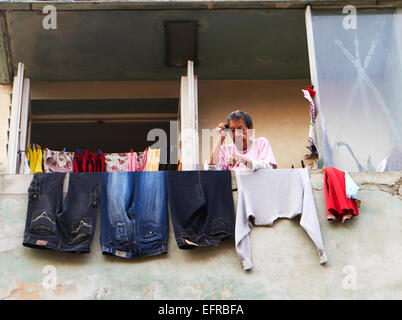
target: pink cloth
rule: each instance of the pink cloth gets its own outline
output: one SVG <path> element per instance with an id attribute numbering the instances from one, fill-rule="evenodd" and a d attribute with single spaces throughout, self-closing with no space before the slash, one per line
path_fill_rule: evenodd
<path id="1" fill-rule="evenodd" d="M 261 137 L 254 140 L 252 144 L 247 150 L 243 151 L 239 151 L 234 144 L 228 145 L 222 145 L 220 152 L 220 158 L 221 170 L 228 170 L 243 169 L 247 166 L 243 163 L 238 163 L 233 167 L 228 163 L 235 152 L 244 156 L 252 160 L 266 160 L 270 162 L 275 169 L 277 166 L 276 161 L 271 147 L 269 142 L 265 137 Z"/>
<path id="2" fill-rule="evenodd" d="M 147 158 L 147 152 L 146 150 L 143 154 L 142 158 L 140 162 L 141 163 L 138 163 L 137 171 L 145 171 Z"/>
<path id="3" fill-rule="evenodd" d="M 126 171 L 137 171 L 138 167 L 137 160 L 137 153 L 135 152 L 131 152 L 127 154 L 127 162 Z"/>

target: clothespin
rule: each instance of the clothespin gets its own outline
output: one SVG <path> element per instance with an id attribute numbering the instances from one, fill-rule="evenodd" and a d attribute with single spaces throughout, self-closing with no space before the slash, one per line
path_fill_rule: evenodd
<path id="1" fill-rule="evenodd" d="M 294 165 L 291 165 L 291 168 L 294 169 Z"/>
<path id="2" fill-rule="evenodd" d="M 80 156 L 81 154 L 81 149 L 79 148 L 78 147 L 77 152 Z"/>
<path id="3" fill-rule="evenodd" d="M 97 151 L 98 155 L 101 155 L 102 152 L 99 148 Z"/>
<path id="4" fill-rule="evenodd" d="M 66 147 L 65 146 L 63 150 L 64 150 L 65 153 L 66 151 Z"/>
<path id="5" fill-rule="evenodd" d="M 131 147 L 130 152 L 133 153 L 134 153 L 133 149 Z"/>
<path id="6" fill-rule="evenodd" d="M 306 168 L 305 167 L 303 160 L 301 160 L 301 162 L 302 168 Z"/>

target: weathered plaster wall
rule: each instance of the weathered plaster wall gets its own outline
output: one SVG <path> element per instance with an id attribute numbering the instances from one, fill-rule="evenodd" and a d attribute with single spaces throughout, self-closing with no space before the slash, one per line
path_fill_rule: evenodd
<path id="1" fill-rule="evenodd" d="M 326 222 L 322 188 L 323 176 L 321 170 L 314 170 L 310 173 L 324 243 L 329 260 L 325 266 L 320 265 L 316 249 L 304 230 L 298 224 L 298 219 L 277 221 L 272 227 L 255 227 L 251 234 L 251 244 L 254 269 L 250 272 L 243 271 L 231 240 L 218 247 L 199 248 L 190 251 L 178 250 L 170 225 L 169 253 L 164 256 L 127 261 L 117 257 L 103 256 L 100 251 L 98 226 L 91 253 L 87 255 L 78 255 L 26 248 L 21 245 L 24 228 L 27 199 L 26 190 L 31 179 L 29 175 L 0 176 L 0 299 L 402 299 L 402 272 L 400 267 L 402 235 L 402 173 L 350 173 L 361 189 L 359 194 L 362 201 L 361 213 L 357 218 L 343 225 Z M 44 266 L 55 266 L 57 274 L 57 285 L 52 289 L 47 289 L 41 284 L 47 275 Z"/>
<path id="2" fill-rule="evenodd" d="M 7 149 L 6 147 L 8 139 L 8 120 L 10 113 L 10 94 L 12 90 L 12 85 L 0 85 L 0 173 L 5 173 L 6 169 L 7 155 Z"/>

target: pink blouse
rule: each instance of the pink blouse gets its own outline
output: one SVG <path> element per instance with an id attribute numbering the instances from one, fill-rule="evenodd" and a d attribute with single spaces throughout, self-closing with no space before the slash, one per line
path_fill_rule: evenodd
<path id="1" fill-rule="evenodd" d="M 271 147 L 269 142 L 265 137 L 261 137 L 254 140 L 251 145 L 247 150 L 243 151 L 238 150 L 234 144 L 228 145 L 223 145 L 220 150 L 220 160 L 221 170 L 228 170 L 243 169 L 247 166 L 243 163 L 236 163 L 234 167 L 228 163 L 235 152 L 244 156 L 252 160 L 264 160 L 269 162 L 273 168 L 277 167 L 276 161 Z"/>

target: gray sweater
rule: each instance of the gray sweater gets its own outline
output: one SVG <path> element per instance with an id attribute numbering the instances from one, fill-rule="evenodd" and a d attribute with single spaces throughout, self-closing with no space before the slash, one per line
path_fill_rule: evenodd
<path id="1" fill-rule="evenodd" d="M 301 214 L 300 224 L 308 234 L 318 249 L 321 264 L 327 262 L 327 257 L 325 253 L 316 208 L 314 201 L 309 175 L 308 168 L 303 169 L 281 169 L 275 170 L 263 169 L 255 171 L 251 170 L 236 170 L 236 177 L 238 188 L 238 202 L 237 207 L 235 233 L 236 251 L 243 264 L 244 269 L 248 270 L 252 268 L 251 254 L 249 236 L 252 226 L 249 219 L 253 216 L 255 225 L 272 225 L 277 218 L 287 218 L 291 219 L 300 214 Z"/>

